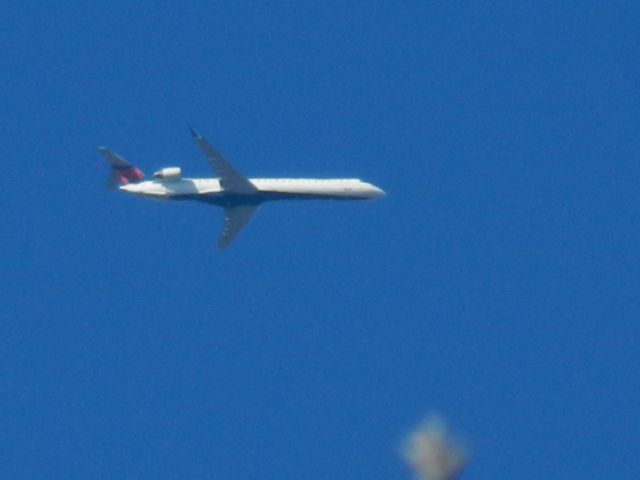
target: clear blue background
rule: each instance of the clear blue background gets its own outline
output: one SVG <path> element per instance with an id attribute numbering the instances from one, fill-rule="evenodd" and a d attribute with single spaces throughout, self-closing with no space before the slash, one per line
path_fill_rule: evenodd
<path id="1" fill-rule="evenodd" d="M 465 479 L 521 478 L 637 479 L 640 474 L 639 171 L 640 6 L 637 2 L 136 2 L 71 2 L 47 9 L 34 2 L 4 3 L 0 19 L 1 270 L 0 337 L 0 477 L 10 479 L 300 479 L 385 479 L 410 478 L 397 452 L 402 436 L 430 411 L 439 411 L 471 438 L 475 455 Z M 389 197 L 377 202 L 280 203 L 265 206 L 227 252 L 214 249 L 223 222 L 219 209 L 199 204 L 152 202 L 103 189 L 107 170 L 95 147 L 105 144 L 147 172 L 177 164 L 190 176 L 210 176 L 210 169 L 186 131 L 187 122 L 197 128 L 247 176 L 358 176 L 384 187 Z"/>

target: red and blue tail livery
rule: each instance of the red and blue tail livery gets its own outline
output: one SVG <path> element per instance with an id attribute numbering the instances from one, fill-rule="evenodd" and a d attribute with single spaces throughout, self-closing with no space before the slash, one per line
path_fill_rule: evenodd
<path id="1" fill-rule="evenodd" d="M 107 188 L 113 189 L 119 184 L 126 185 L 130 183 L 136 183 L 141 181 L 144 179 L 144 175 L 142 171 L 136 167 L 130 164 L 119 155 L 110 151 L 104 147 L 99 147 L 99 151 L 105 158 L 108 162 L 111 168 L 111 172 L 107 182 Z"/>

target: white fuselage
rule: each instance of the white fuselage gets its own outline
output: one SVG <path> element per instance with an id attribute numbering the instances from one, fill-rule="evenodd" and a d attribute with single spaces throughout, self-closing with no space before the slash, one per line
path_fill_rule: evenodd
<path id="1" fill-rule="evenodd" d="M 177 200 L 192 199 L 222 205 L 233 203 L 260 203 L 271 200 L 294 199 L 374 199 L 385 195 L 384 191 L 369 183 L 356 179 L 319 179 L 297 178 L 253 178 L 248 180 L 258 189 L 257 193 L 242 195 L 230 194 L 222 189 L 219 178 L 183 178 L 178 180 L 151 180 L 119 186 L 120 190 L 130 193 L 158 199 Z"/>
<path id="2" fill-rule="evenodd" d="M 224 226 L 218 241 L 218 248 L 223 249 L 230 245 L 255 214 L 264 202 L 278 200 L 328 199 L 343 200 L 368 200 L 385 196 L 385 192 L 374 185 L 355 178 L 341 179 L 287 178 L 247 178 L 237 171 L 202 135 L 190 128 L 195 143 L 205 156 L 214 173 L 215 178 L 183 178 L 181 168 L 177 167 L 166 167 L 154 173 L 152 180 L 143 181 L 144 177 L 142 171 L 118 155 L 104 147 L 98 147 L 99 152 L 107 161 L 110 167 L 110 173 L 107 183 L 107 188 L 114 188 L 120 183 L 119 190 L 132 194 L 160 200 L 191 200 L 222 207 L 224 216 Z"/>

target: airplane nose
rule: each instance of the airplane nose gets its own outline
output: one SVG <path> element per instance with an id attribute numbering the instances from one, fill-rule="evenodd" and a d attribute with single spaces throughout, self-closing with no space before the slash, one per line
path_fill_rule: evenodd
<path id="1" fill-rule="evenodd" d="M 371 195 L 375 198 L 379 198 L 384 197 L 386 196 L 386 192 L 381 189 L 377 187 L 373 186 L 373 195 Z"/>

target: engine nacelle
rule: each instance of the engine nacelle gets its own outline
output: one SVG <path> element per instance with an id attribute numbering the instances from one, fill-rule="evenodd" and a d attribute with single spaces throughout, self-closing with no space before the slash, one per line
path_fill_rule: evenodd
<path id="1" fill-rule="evenodd" d="M 168 167 L 154 173 L 153 178 L 157 180 L 165 181 L 169 182 L 178 181 L 181 179 L 181 168 L 177 167 Z"/>

